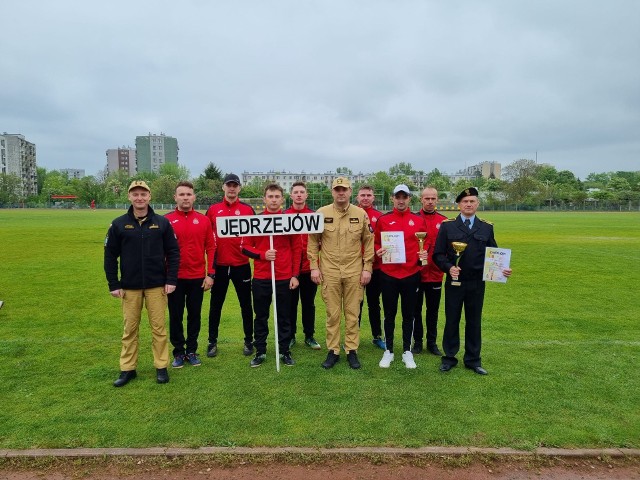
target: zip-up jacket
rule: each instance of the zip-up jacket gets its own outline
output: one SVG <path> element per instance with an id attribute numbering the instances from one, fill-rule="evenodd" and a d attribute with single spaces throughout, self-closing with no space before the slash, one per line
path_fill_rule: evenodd
<path id="1" fill-rule="evenodd" d="M 217 238 L 217 232 L 216 219 L 219 217 L 230 216 L 255 215 L 254 209 L 249 205 L 238 200 L 230 204 L 225 197 L 221 202 L 211 205 L 206 214 L 211 223 L 216 240 L 216 254 L 215 265 L 220 266 L 241 266 L 249 263 L 248 259 L 241 251 L 241 247 L 242 237 L 231 237 Z"/>
<path id="2" fill-rule="evenodd" d="M 372 206 L 367 208 L 361 207 L 367 214 L 369 218 L 369 228 L 372 234 L 374 234 L 378 218 L 384 213 L 376 209 Z M 380 269 L 381 263 L 381 258 L 374 254 L 373 266 L 373 270 L 377 270 Z"/>
<path id="3" fill-rule="evenodd" d="M 170 222 L 177 238 L 180 250 L 180 263 L 178 274 L 178 279 L 199 279 L 208 274 L 215 274 L 214 260 L 216 249 L 216 244 L 211 224 L 208 218 L 199 212 L 192 210 L 186 212 L 177 208 L 165 216 Z"/>
<path id="4" fill-rule="evenodd" d="M 156 214 L 152 208 L 148 206 L 148 213 L 145 221 L 141 224 L 136 220 L 132 205 L 126 214 L 115 219 L 110 226 L 105 240 L 104 257 L 104 268 L 110 291 L 121 289 L 145 289 L 177 284 L 177 276 L 180 260 L 180 250 L 173 230 L 167 218 L 161 215 Z M 120 279 L 118 279 L 118 262 L 120 266 Z"/>
<path id="5" fill-rule="evenodd" d="M 418 239 L 415 235 L 416 232 L 427 232 L 427 227 L 424 221 L 423 217 L 408 210 L 401 212 L 394 208 L 393 211 L 387 213 L 378 218 L 374 238 L 374 244 L 375 252 L 382 247 L 381 238 L 381 232 L 403 231 L 404 235 L 404 241 L 406 261 L 400 264 L 381 263 L 381 271 L 388 275 L 400 279 L 413 275 L 419 272 L 422 266 L 418 257 L 419 247 Z"/>
<path id="6" fill-rule="evenodd" d="M 423 247 L 428 250 L 428 264 L 421 269 L 421 282 L 442 282 L 443 277 L 443 273 L 437 266 L 433 258 L 433 254 L 435 247 L 436 240 L 441 223 L 449 218 L 436 211 L 429 213 L 421 209 L 418 214 L 424 218 L 427 226 L 427 230 L 428 234 Z"/>
<path id="7" fill-rule="evenodd" d="M 310 263 L 306 253 L 308 241 L 308 234 L 300 234 L 302 247 L 301 256 L 301 262 L 300 273 L 310 273 Z M 296 210 L 293 205 L 284 212 L 288 214 L 305 213 L 315 213 L 315 211 L 311 209 L 305 204 L 302 210 Z"/>
<path id="8" fill-rule="evenodd" d="M 300 274 L 301 240 L 301 234 L 295 234 L 291 235 L 273 235 L 273 249 L 277 250 L 276 257 L 274 264 L 275 280 L 287 280 Z M 262 280 L 271 279 L 271 262 L 265 259 L 265 252 L 270 249 L 270 241 L 269 236 L 248 236 L 242 238 L 242 253 L 247 256 L 254 259 L 254 269 L 253 274 L 254 278 Z M 265 210 L 262 215 L 276 214 L 281 214 L 282 210 L 272 213 Z"/>

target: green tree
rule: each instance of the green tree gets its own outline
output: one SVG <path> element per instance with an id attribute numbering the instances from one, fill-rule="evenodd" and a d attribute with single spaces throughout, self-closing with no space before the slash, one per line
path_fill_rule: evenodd
<path id="1" fill-rule="evenodd" d="M 217 180 L 222 182 L 223 176 L 221 170 L 211 161 L 204 170 L 202 176 L 207 179 L 212 180 Z"/>
<path id="2" fill-rule="evenodd" d="M 405 162 L 400 162 L 390 167 L 388 171 L 390 176 L 394 176 L 395 177 L 400 176 L 404 176 L 409 177 L 413 176 L 416 172 L 411 163 Z"/>
<path id="3" fill-rule="evenodd" d="M 173 178 L 176 182 L 183 181 L 188 181 L 190 178 L 190 173 L 187 167 L 183 165 L 171 163 L 166 163 L 161 165 L 159 169 L 158 175 Z"/>
<path id="4" fill-rule="evenodd" d="M 19 194 L 21 186 L 21 179 L 16 175 L 12 174 L 0 173 L 0 205 L 10 205 L 18 203 L 21 199 Z"/>

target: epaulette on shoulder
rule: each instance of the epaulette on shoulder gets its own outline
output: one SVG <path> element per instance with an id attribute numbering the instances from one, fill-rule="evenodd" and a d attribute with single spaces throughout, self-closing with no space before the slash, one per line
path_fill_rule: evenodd
<path id="1" fill-rule="evenodd" d="M 443 221 L 442 223 L 450 222 L 455 221 L 455 218 L 448 218 L 444 220 Z"/>
<path id="2" fill-rule="evenodd" d="M 479 217 L 477 217 L 478 219 L 479 220 L 483 222 L 493 226 L 493 223 Z"/>

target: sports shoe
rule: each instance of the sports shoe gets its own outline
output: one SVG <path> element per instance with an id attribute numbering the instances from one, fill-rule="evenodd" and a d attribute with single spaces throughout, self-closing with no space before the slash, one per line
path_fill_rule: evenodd
<path id="1" fill-rule="evenodd" d="M 245 356 L 249 356 L 253 354 L 253 344 L 251 343 L 245 343 L 243 347 L 243 355 Z"/>
<path id="2" fill-rule="evenodd" d="M 256 354 L 254 358 L 250 361 L 250 366 L 253 367 L 259 367 L 265 362 L 266 358 L 266 354 Z"/>
<path id="3" fill-rule="evenodd" d="M 173 368 L 182 368 L 184 365 L 185 356 L 183 355 L 176 355 L 171 365 L 172 365 Z"/>
<path id="4" fill-rule="evenodd" d="M 167 369 L 165 368 L 159 368 L 161 369 L 156 369 L 157 373 L 157 383 L 160 384 L 165 384 L 169 382 L 169 378 Z"/>
<path id="5" fill-rule="evenodd" d="M 296 340 L 295 337 L 292 337 L 289 344 L 289 348 L 291 348 L 296 344 Z"/>
<path id="6" fill-rule="evenodd" d="M 210 343 L 208 346 L 207 353 L 207 357 L 214 357 L 217 355 L 218 351 L 217 343 Z"/>
<path id="7" fill-rule="evenodd" d="M 437 345 L 435 345 L 427 347 L 427 350 L 434 355 L 438 356 L 442 356 L 442 352 L 439 349 Z"/>
<path id="8" fill-rule="evenodd" d="M 305 339 L 305 344 L 309 347 L 314 350 L 319 350 L 322 348 L 321 347 L 318 342 L 313 338 L 315 337 L 309 337 Z"/>
<path id="9" fill-rule="evenodd" d="M 411 353 L 415 355 L 415 354 L 419 354 L 422 353 L 423 349 L 422 344 L 421 342 L 415 342 L 414 345 L 411 350 Z"/>
<path id="10" fill-rule="evenodd" d="M 193 366 L 200 366 L 203 364 L 196 353 L 190 353 L 186 355 L 186 359 L 192 367 Z"/>
<path id="11" fill-rule="evenodd" d="M 389 351 L 390 350 L 385 350 L 385 351 L 382 358 L 379 363 L 380 368 L 389 368 L 391 363 L 394 359 L 394 354 Z"/>
<path id="12" fill-rule="evenodd" d="M 292 358 L 290 353 L 285 353 L 287 354 L 282 354 L 281 353 L 280 358 L 283 364 L 287 366 L 291 366 L 295 365 L 295 361 Z"/>
<path id="13" fill-rule="evenodd" d="M 351 369 L 358 369 L 362 367 L 358 359 L 357 354 L 355 350 L 350 350 L 348 354 L 347 355 L 347 360 Z"/>
<path id="14" fill-rule="evenodd" d="M 409 351 L 405 351 L 402 355 L 402 360 L 405 365 L 407 369 L 413 369 L 417 368 L 417 366 L 413 358 L 413 354 Z"/>
<path id="15" fill-rule="evenodd" d="M 385 342 L 382 338 L 378 337 L 377 337 L 372 340 L 373 345 L 374 345 L 383 350 L 386 350 L 386 346 Z"/>

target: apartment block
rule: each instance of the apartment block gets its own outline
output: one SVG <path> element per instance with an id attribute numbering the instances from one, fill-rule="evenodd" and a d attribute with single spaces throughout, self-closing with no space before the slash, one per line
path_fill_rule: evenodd
<path id="1" fill-rule="evenodd" d="M 37 179 L 36 148 L 35 144 L 27 141 L 23 134 L 9 134 L 5 132 L 0 135 L 0 173 L 17 175 L 21 180 L 21 191 L 19 192 L 22 197 L 37 195 Z"/>

